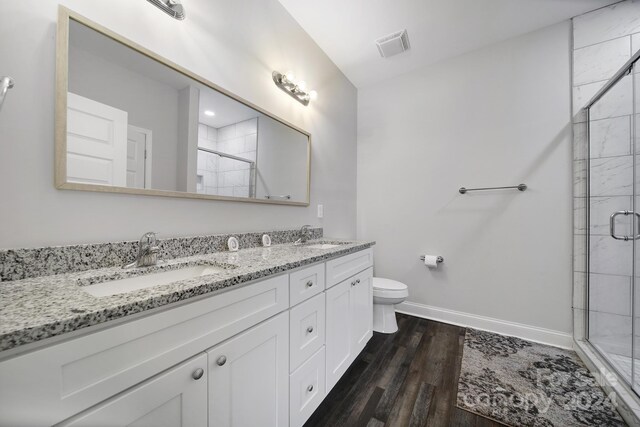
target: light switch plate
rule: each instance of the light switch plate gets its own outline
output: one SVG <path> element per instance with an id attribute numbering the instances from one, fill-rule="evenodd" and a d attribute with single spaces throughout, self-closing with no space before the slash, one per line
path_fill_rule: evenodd
<path id="1" fill-rule="evenodd" d="M 319 218 L 323 218 L 323 210 L 324 212 L 323 206 L 322 204 L 318 204 L 317 207 L 317 217 Z"/>

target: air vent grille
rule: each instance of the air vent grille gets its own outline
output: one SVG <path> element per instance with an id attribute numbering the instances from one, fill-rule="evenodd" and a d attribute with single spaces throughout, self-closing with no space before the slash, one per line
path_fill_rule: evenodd
<path id="1" fill-rule="evenodd" d="M 402 30 L 378 39 L 376 40 L 376 44 L 378 48 L 380 54 L 383 58 L 387 58 L 394 55 L 401 53 L 409 49 L 410 47 L 407 30 Z"/>

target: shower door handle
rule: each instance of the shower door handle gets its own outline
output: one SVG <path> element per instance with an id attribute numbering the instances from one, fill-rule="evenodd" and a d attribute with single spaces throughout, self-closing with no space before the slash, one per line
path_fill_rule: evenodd
<path id="1" fill-rule="evenodd" d="M 615 234 L 615 218 L 620 215 L 624 215 L 627 216 L 633 214 L 635 219 L 639 221 L 637 227 L 640 231 L 640 214 L 632 211 L 625 210 L 623 211 L 618 211 L 613 213 L 610 217 L 610 234 L 613 239 L 626 241 L 631 240 L 635 240 L 640 239 L 640 234 L 636 234 L 635 236 L 629 236 L 625 235 L 623 236 L 619 236 Z"/>

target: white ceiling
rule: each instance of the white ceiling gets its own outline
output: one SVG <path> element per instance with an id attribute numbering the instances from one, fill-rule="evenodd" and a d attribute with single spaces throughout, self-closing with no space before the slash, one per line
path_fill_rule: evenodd
<path id="1" fill-rule="evenodd" d="M 203 123 L 215 128 L 218 128 L 260 116 L 261 113 L 223 94 L 208 88 L 202 87 L 200 91 L 199 104 L 199 122 Z M 214 112 L 215 116 L 210 117 L 203 113 L 208 110 Z"/>
<path id="2" fill-rule="evenodd" d="M 399 75 L 418 68 L 557 23 L 583 13 L 617 2 L 613 0 L 322 0 L 278 0 L 353 83 L 358 88 Z M 381 58 L 374 43 L 376 39 L 402 29 L 408 29 L 411 50 L 389 58 Z"/>

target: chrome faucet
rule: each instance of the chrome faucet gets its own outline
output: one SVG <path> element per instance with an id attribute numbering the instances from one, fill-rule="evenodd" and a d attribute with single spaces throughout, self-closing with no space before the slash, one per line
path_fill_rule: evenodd
<path id="1" fill-rule="evenodd" d="M 300 230 L 299 232 L 300 238 L 294 242 L 294 245 L 298 245 L 306 243 L 310 238 L 310 230 L 311 225 L 303 225 Z"/>
<path id="2" fill-rule="evenodd" d="M 155 232 L 147 232 L 140 238 L 137 259 L 133 262 L 124 266 L 125 269 L 130 268 L 153 266 L 157 264 L 159 248 L 157 245 L 157 237 Z"/>

